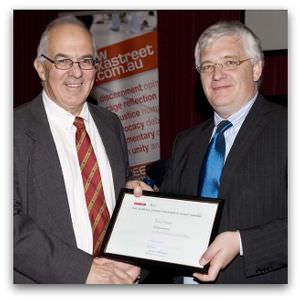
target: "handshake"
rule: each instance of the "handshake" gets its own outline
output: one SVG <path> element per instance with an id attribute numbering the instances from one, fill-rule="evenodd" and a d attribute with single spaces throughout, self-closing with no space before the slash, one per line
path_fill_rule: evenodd
<path id="1" fill-rule="evenodd" d="M 86 282 L 88 284 L 132 284 L 136 282 L 139 278 L 141 269 L 139 267 L 129 264 L 124 263 L 109 259 L 103 258 L 94 258 L 92 264 L 91 269 L 88 275 Z M 141 181 L 136 180 L 132 180 L 127 182 L 126 187 L 134 190 L 134 195 L 138 197 L 142 195 L 143 190 L 148 191 L 153 191 L 153 189 L 148 185 Z"/>

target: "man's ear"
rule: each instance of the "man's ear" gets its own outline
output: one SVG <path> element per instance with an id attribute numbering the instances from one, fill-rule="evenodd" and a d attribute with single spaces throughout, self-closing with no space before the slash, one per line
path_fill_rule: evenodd
<path id="1" fill-rule="evenodd" d="M 262 72 L 263 66 L 262 61 L 260 61 L 256 62 L 253 66 L 253 81 L 256 82 L 260 79 Z"/>
<path id="2" fill-rule="evenodd" d="M 46 70 L 44 65 L 40 60 L 36 59 L 34 61 L 34 67 L 36 70 L 41 80 L 44 81 L 46 80 Z"/>

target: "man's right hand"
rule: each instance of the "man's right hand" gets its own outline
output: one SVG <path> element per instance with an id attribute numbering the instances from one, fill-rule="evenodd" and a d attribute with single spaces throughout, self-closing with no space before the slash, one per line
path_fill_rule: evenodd
<path id="1" fill-rule="evenodd" d="M 142 196 L 144 190 L 145 191 L 153 191 L 153 188 L 142 181 L 140 180 L 131 180 L 126 183 L 126 188 L 133 189 L 134 194 L 137 198 L 138 197 Z"/>
<path id="2" fill-rule="evenodd" d="M 119 262 L 103 258 L 94 258 L 91 268 L 86 281 L 87 284 L 133 284 L 137 279 L 140 273 L 140 268 L 132 265 Z"/>

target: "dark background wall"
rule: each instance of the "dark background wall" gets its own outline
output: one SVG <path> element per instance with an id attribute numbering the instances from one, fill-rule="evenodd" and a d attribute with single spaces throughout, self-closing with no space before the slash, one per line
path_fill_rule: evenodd
<path id="1" fill-rule="evenodd" d="M 239 20 L 244 23 L 245 11 L 241 10 L 160 10 L 158 14 L 158 40 L 159 62 L 159 80 L 161 139 L 161 158 L 169 158 L 173 141 L 178 132 L 201 123 L 212 115 L 212 111 L 204 97 L 198 74 L 194 67 L 194 46 L 201 32 L 210 25 L 220 20 Z M 33 61 L 36 55 L 36 50 L 40 36 L 46 25 L 62 11 L 46 10 L 14 10 L 13 43 L 14 58 L 13 73 L 14 82 L 13 87 L 14 107 L 29 101 L 39 93 L 41 88 L 39 79 L 33 67 Z M 262 94 L 272 101 L 282 104 L 287 106 L 287 49 L 272 51 L 265 51 L 265 66 L 261 88 Z"/>

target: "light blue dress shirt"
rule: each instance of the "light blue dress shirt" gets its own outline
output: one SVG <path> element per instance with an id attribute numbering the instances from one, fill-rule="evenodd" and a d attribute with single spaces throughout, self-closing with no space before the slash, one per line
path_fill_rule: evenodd
<path id="1" fill-rule="evenodd" d="M 225 161 L 237 135 L 247 115 L 251 108 L 254 103 L 258 93 L 256 93 L 256 95 L 251 99 L 237 112 L 232 115 L 227 119 L 231 122 L 233 126 L 229 128 L 229 129 L 225 131 L 224 136 L 226 145 L 225 156 Z M 216 130 L 218 124 L 225 119 L 221 118 L 215 111 L 214 114 L 214 121 L 215 127 L 213 131 L 212 136 L 213 136 Z"/>

